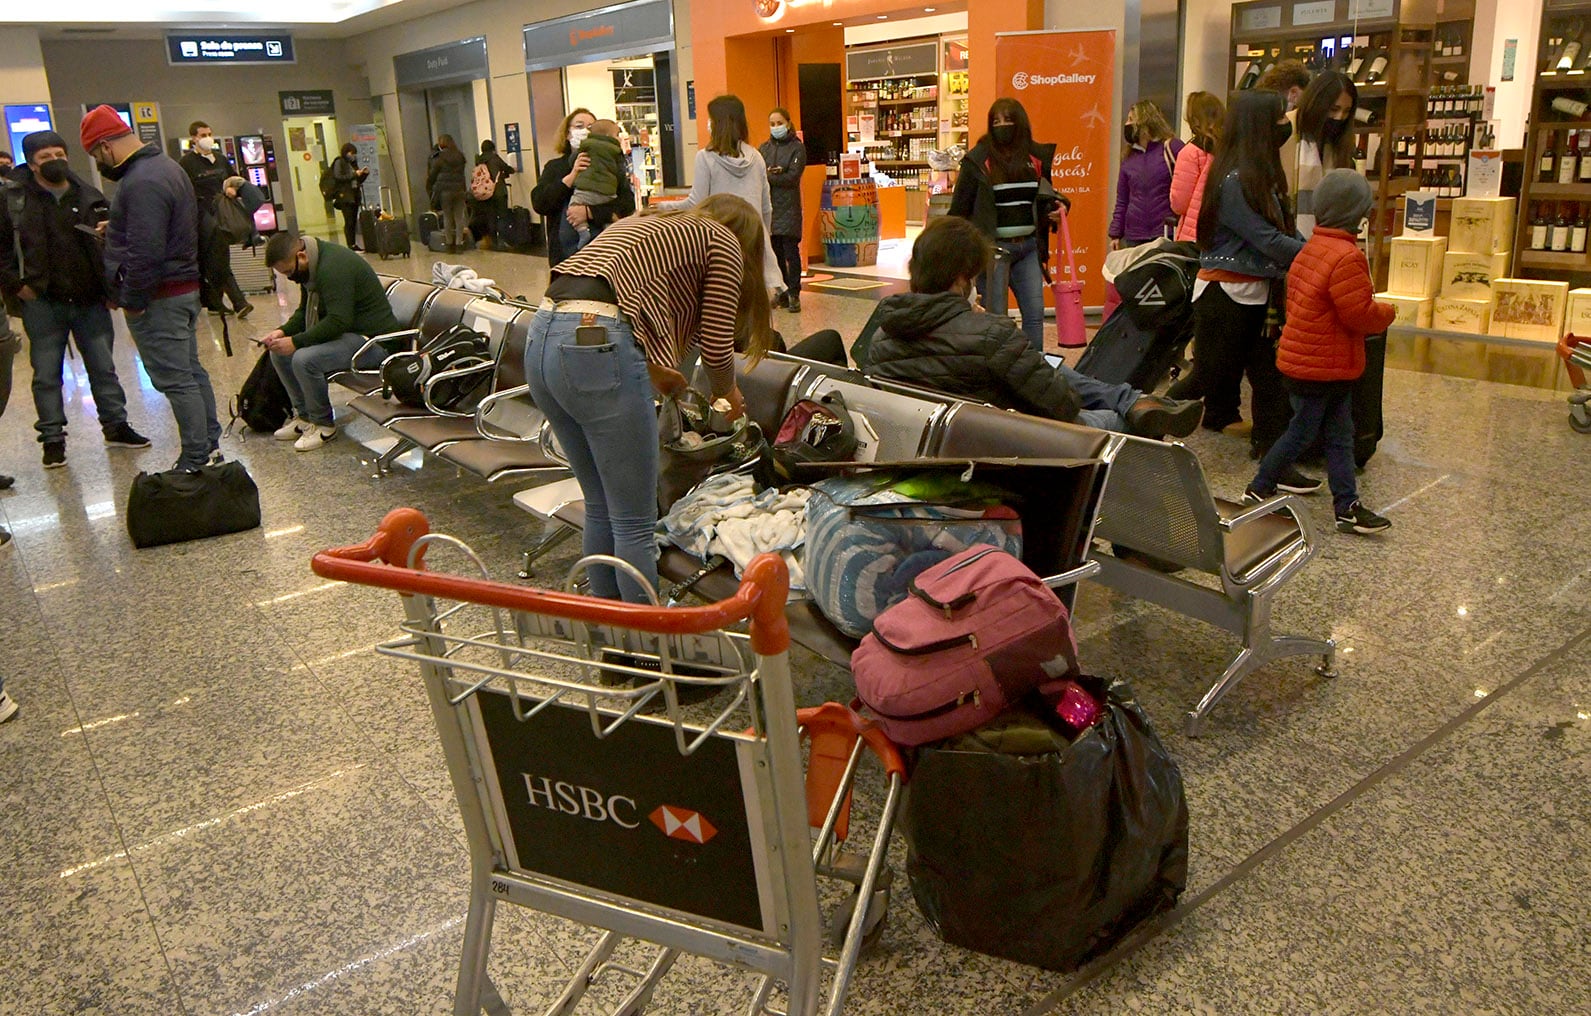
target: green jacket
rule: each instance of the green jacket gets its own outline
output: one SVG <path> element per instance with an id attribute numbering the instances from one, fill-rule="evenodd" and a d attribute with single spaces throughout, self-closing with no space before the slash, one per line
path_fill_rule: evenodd
<path id="1" fill-rule="evenodd" d="M 348 333 L 356 333 L 368 337 L 397 331 L 402 327 L 396 319 L 386 298 L 384 288 L 371 266 L 357 254 L 346 247 L 322 240 L 319 244 L 313 282 L 321 302 L 321 312 L 315 326 L 305 329 L 305 309 L 311 297 L 310 286 L 302 286 L 299 307 L 282 327 L 283 332 L 294 339 L 295 346 L 301 348 L 334 340 Z"/>
<path id="2" fill-rule="evenodd" d="M 619 181 L 626 178 L 628 174 L 622 149 L 618 139 L 591 133 L 580 145 L 579 152 L 588 155 L 591 160 L 590 166 L 576 177 L 574 188 L 578 190 L 588 190 L 607 195 L 616 195 L 619 188 Z"/>

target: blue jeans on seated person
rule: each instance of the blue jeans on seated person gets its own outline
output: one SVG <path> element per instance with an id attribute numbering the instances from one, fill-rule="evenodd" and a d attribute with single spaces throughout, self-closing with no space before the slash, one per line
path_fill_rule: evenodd
<path id="1" fill-rule="evenodd" d="M 658 586 L 656 537 L 659 443 L 652 385 L 643 353 L 627 321 L 599 316 L 595 322 L 608 330 L 608 343 L 583 347 L 575 341 L 582 314 L 540 310 L 532 321 L 525 357 L 526 380 L 536 406 L 545 414 L 580 486 L 585 502 L 583 553 L 613 555 L 636 567 L 653 591 Z M 589 574 L 593 595 L 637 603 L 649 602 L 645 590 L 627 573 L 608 567 L 593 567 Z"/>
<path id="2" fill-rule="evenodd" d="M 1358 500 L 1353 452 L 1352 382 L 1309 382 L 1288 395 L 1294 412 L 1286 430 L 1265 455 L 1249 488 L 1264 497 L 1275 495 L 1278 478 L 1320 434 L 1323 441 L 1330 490 L 1337 516 L 1348 514 Z M 1298 383 L 1288 382 L 1290 389 Z"/>
<path id="3" fill-rule="evenodd" d="M 355 333 L 346 333 L 337 339 L 297 349 L 290 355 L 271 353 L 271 361 L 288 394 L 296 417 L 323 427 L 333 427 L 334 416 L 330 401 L 327 377 L 348 370 L 354 354 L 368 341 L 368 337 Z M 357 366 L 361 369 L 371 369 L 378 365 L 387 353 L 379 347 L 375 347 L 365 355 Z"/>
<path id="4" fill-rule="evenodd" d="M 1064 364 L 1060 364 L 1056 369 L 1079 396 L 1083 407 L 1075 421 L 1078 425 L 1116 432 L 1127 432 L 1126 415 L 1141 396 L 1141 392 L 1124 383 L 1107 383 L 1085 375 Z"/>
<path id="5" fill-rule="evenodd" d="M 22 317 L 29 340 L 30 363 L 33 371 L 32 390 L 37 416 L 36 428 L 41 442 L 64 441 L 68 429 L 63 393 L 63 368 L 69 337 L 75 341 L 87 372 L 97 414 L 102 430 L 109 432 L 127 422 L 126 397 L 116 372 L 112 352 L 114 326 L 109 312 L 103 303 L 76 304 L 40 298 L 22 302 Z"/>
<path id="6" fill-rule="evenodd" d="M 217 419 L 215 398 L 209 376 L 200 362 L 196 334 L 200 305 L 198 292 L 153 300 L 142 315 L 128 316 L 127 323 L 142 359 L 144 369 L 156 389 L 168 398 L 176 422 L 181 442 L 181 456 L 174 468 L 193 471 L 204 466 L 211 452 L 218 448 L 222 429 Z"/>

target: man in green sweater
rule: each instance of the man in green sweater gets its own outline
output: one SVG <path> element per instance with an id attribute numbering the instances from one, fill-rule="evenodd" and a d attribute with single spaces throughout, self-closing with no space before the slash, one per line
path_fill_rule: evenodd
<path id="1" fill-rule="evenodd" d="M 326 377 L 348 369 L 356 352 L 372 337 L 400 330 L 375 271 L 356 253 L 328 241 L 282 232 L 272 236 L 265 248 L 267 265 L 301 287 L 300 306 L 284 325 L 258 340 L 270 351 L 272 363 L 290 397 L 295 415 L 274 434 L 279 441 L 293 440 L 296 451 L 315 450 L 337 435 Z M 377 347 L 366 354 L 371 362 L 358 364 L 362 368 L 374 367 L 386 353 Z"/>

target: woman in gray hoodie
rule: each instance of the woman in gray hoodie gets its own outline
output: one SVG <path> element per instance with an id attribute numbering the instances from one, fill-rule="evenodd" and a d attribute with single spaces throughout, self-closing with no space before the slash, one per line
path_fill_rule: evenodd
<path id="1" fill-rule="evenodd" d="M 772 227 L 772 201 L 765 162 L 759 152 L 748 144 L 749 129 L 743 102 L 735 95 L 722 95 L 712 99 L 707 108 L 710 122 L 710 142 L 708 148 L 697 153 L 695 160 L 693 186 L 685 200 L 670 207 L 675 210 L 689 209 L 712 195 L 728 193 L 740 197 L 760 212 L 764 225 L 765 244 L 764 273 L 767 287 L 772 295 L 782 292 L 786 287 L 770 242 L 765 241 Z"/>

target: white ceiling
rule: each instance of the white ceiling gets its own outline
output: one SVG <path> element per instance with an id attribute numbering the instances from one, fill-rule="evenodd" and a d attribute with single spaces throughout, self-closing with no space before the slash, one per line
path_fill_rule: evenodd
<path id="1" fill-rule="evenodd" d="M 254 11 L 234 0 L 74 0 L 60 9 L 9 2 L 0 25 L 37 27 L 42 38 L 158 38 L 167 29 L 188 28 L 253 30 L 263 28 L 284 28 L 306 37 L 346 37 L 460 5 L 468 0 L 266 0 Z"/>

